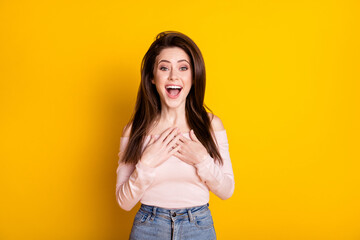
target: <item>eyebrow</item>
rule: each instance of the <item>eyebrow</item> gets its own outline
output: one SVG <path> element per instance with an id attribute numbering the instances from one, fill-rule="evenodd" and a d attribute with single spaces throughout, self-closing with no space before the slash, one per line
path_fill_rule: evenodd
<path id="1" fill-rule="evenodd" d="M 160 64 L 160 62 L 166 62 L 170 63 L 170 61 L 166 60 L 162 59 L 164 60 L 161 60 L 157 63 Z M 177 61 L 180 62 L 185 61 L 189 64 L 190 64 L 187 60 L 183 59 Z"/>

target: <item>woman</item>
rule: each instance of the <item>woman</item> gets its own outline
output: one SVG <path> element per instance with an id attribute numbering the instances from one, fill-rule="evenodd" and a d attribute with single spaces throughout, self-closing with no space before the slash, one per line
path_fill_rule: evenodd
<path id="1" fill-rule="evenodd" d="M 157 35 L 156 39 L 152 44 L 142 60 L 141 73 L 141 81 L 138 93 L 134 114 L 128 125 L 124 129 L 120 142 L 119 163 L 117 170 L 116 199 L 122 209 L 129 211 L 140 201 L 142 205 L 136 214 L 129 239 L 161 240 L 166 239 L 217 239 L 212 218 L 209 208 L 209 190 L 222 199 L 228 199 L 234 192 L 234 177 L 228 149 L 227 135 L 221 120 L 216 116 L 206 111 L 204 107 L 205 79 L 205 68 L 202 55 L 196 44 L 188 37 L 181 33 L 173 31 L 166 31 Z"/>

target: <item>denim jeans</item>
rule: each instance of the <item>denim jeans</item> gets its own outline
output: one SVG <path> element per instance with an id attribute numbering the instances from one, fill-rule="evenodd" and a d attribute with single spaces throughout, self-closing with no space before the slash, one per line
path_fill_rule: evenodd
<path id="1" fill-rule="evenodd" d="M 152 206 L 142 204 L 135 217 L 130 236 L 130 240 L 212 240 L 216 239 L 216 235 L 212 217 L 209 207 L 209 203 L 201 206 L 179 209 L 168 209 Z"/>

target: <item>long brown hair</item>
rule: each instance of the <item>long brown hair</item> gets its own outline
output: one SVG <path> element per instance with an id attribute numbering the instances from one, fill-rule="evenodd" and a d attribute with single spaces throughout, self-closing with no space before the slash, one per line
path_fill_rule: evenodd
<path id="1" fill-rule="evenodd" d="M 164 48 L 178 47 L 184 50 L 190 58 L 191 62 L 193 84 L 187 97 L 185 109 L 187 122 L 190 128 L 194 130 L 195 135 L 207 150 L 211 157 L 223 164 L 222 159 L 216 144 L 213 139 L 214 135 L 209 117 L 205 108 L 212 112 L 204 103 L 205 87 L 206 83 L 205 64 L 201 52 L 197 46 L 188 36 L 176 31 L 166 31 L 158 34 L 142 60 L 141 67 L 141 82 L 138 91 L 136 103 L 134 112 L 128 126 L 132 125 L 129 140 L 122 159 L 123 162 L 136 164 L 140 160 L 142 153 L 142 147 L 146 136 L 150 127 L 156 118 L 161 112 L 161 105 L 160 98 L 155 85 L 150 81 L 154 78 L 153 74 L 155 59 Z"/>

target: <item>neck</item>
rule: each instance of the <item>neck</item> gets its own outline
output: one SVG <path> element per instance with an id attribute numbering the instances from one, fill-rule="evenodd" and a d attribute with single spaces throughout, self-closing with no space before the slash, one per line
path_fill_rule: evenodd
<path id="1" fill-rule="evenodd" d="M 171 126 L 176 127 L 180 127 L 180 128 L 185 125 L 187 125 L 186 115 L 185 108 L 185 104 L 183 104 L 177 108 L 170 108 L 166 106 L 162 106 L 161 113 L 161 115 L 159 117 L 159 124 L 160 122 L 162 126 L 163 125 L 171 127 Z"/>

